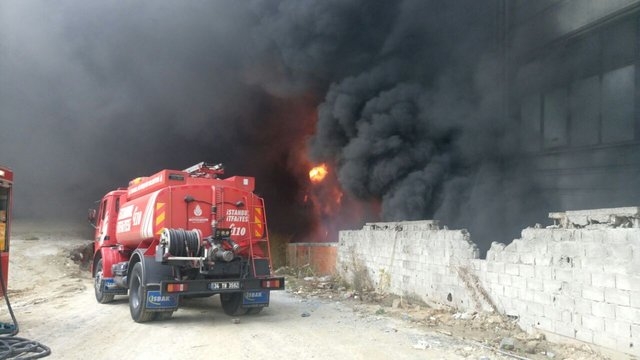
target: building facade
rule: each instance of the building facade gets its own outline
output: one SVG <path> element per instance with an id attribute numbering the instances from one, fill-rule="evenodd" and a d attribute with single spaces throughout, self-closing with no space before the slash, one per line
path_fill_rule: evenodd
<path id="1" fill-rule="evenodd" d="M 499 5 L 506 67 L 506 115 L 519 122 L 520 144 L 535 168 L 534 175 L 541 190 L 555 210 L 566 210 L 636 205 L 640 203 L 640 191 L 637 186 L 640 175 L 640 40 L 640 0 L 506 0 Z"/>

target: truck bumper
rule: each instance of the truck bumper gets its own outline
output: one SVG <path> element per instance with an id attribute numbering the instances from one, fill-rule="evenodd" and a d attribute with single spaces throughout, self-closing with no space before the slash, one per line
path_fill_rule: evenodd
<path id="1" fill-rule="evenodd" d="M 210 295 L 223 293 L 240 292 L 246 293 L 251 292 L 258 293 L 256 292 L 275 290 L 283 290 L 285 285 L 284 277 L 265 277 L 267 278 L 243 279 L 205 279 L 181 281 L 161 281 L 160 286 L 160 291 L 162 295 Z"/>

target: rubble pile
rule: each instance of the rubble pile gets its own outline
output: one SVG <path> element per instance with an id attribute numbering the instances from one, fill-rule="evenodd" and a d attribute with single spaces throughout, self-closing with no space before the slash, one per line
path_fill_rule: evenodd
<path id="1" fill-rule="evenodd" d="M 437 309 L 429 306 L 418 300 L 379 292 L 374 289 L 365 289 L 361 291 L 351 290 L 341 278 L 333 276 L 316 276 L 306 267 L 298 269 L 282 268 L 276 272 L 287 277 L 288 291 L 303 299 L 315 299 L 344 302 L 351 305 L 353 310 L 365 316 L 388 316 L 412 323 L 417 327 L 425 328 L 437 333 L 456 338 L 467 340 L 505 356 L 520 359 L 605 359 L 586 345 L 561 345 L 548 342 L 542 333 L 527 334 L 517 326 L 517 319 L 490 312 L 459 312 L 445 308 Z"/>

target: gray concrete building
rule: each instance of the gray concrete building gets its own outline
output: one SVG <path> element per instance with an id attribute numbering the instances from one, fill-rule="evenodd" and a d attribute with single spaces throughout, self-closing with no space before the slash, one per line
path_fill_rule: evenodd
<path id="1" fill-rule="evenodd" d="M 564 210 L 635 205 L 640 203 L 640 192 L 637 187 L 640 170 L 640 141 L 639 60 L 640 0 L 514 0 L 501 2 L 498 8 L 501 30 L 498 36 L 504 47 L 506 89 L 505 114 L 519 123 L 520 143 L 536 169 L 534 173 L 542 192 L 554 209 Z"/>

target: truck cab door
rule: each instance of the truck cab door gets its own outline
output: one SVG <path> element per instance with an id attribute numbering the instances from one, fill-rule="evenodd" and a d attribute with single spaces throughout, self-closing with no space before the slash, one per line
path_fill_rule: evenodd
<path id="1" fill-rule="evenodd" d="M 102 247 L 105 241 L 110 240 L 110 211 L 109 207 L 111 198 L 106 197 L 101 201 L 96 220 L 96 238 L 95 240 L 99 242 Z"/>

